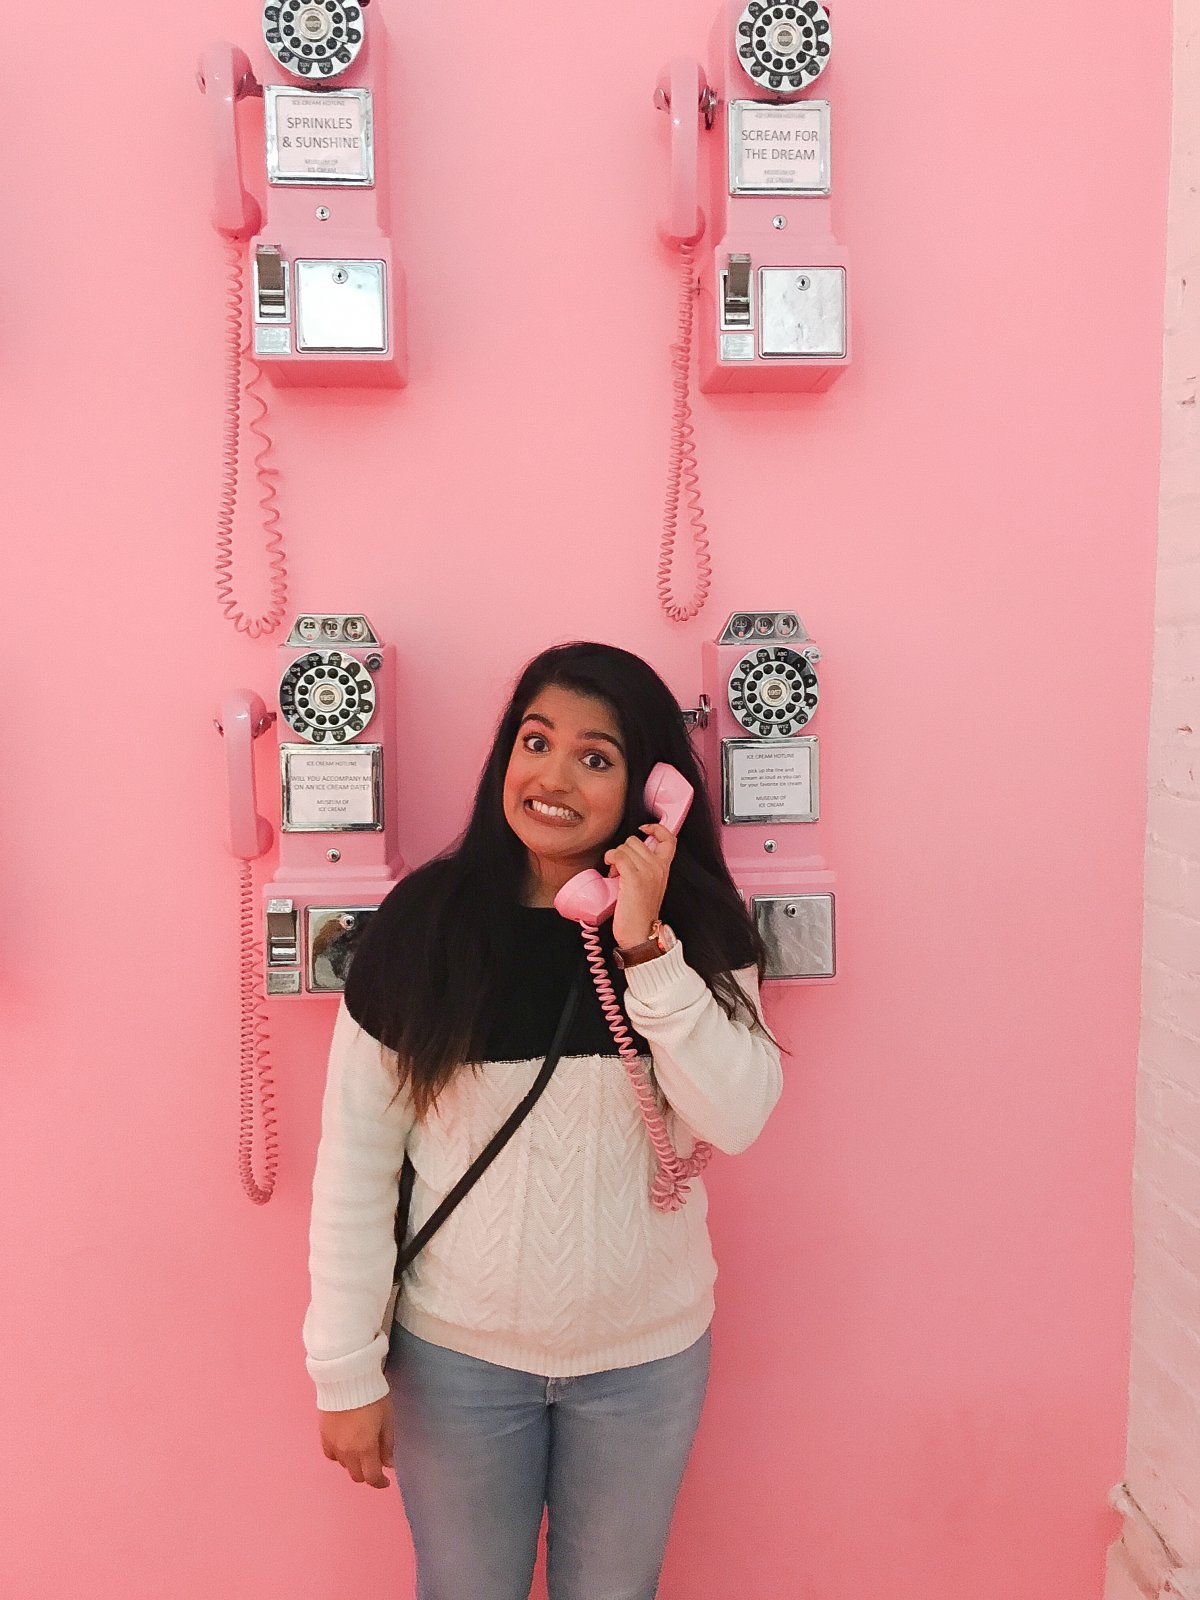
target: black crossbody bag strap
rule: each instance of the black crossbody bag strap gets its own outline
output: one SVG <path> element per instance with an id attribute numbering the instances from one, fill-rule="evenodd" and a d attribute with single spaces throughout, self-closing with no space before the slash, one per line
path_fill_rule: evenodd
<path id="1" fill-rule="evenodd" d="M 569 1029 L 577 1011 L 586 968 L 581 964 L 575 975 L 545 1061 L 532 1086 L 455 1186 L 449 1192 L 413 1238 L 405 1243 L 415 1170 L 407 1153 L 401 1172 L 396 1220 L 397 1257 L 394 1280 L 398 1285 L 404 1272 L 433 1235 L 445 1222 L 513 1136 L 547 1086 L 561 1056 Z"/>

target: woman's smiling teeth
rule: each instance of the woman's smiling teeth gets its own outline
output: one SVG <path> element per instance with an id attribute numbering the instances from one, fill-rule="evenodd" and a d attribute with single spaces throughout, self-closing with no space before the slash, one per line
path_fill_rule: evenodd
<path id="1" fill-rule="evenodd" d="M 574 822 L 580 820 L 579 814 L 570 808 L 554 805 L 535 799 L 530 799 L 525 801 L 525 806 L 537 816 L 545 819 L 566 822 Z"/>

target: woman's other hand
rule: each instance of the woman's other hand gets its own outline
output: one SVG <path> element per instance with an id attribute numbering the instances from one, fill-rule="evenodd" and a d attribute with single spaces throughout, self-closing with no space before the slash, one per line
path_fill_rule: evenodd
<path id="1" fill-rule="evenodd" d="M 378 1488 L 388 1488 L 390 1483 L 383 1473 L 383 1467 L 393 1468 L 394 1423 L 390 1400 L 386 1397 L 365 1406 L 336 1412 L 319 1411 L 322 1448 L 326 1458 L 341 1465 L 356 1483 L 365 1483 Z"/>
<path id="2" fill-rule="evenodd" d="M 618 947 L 628 949 L 647 940 L 653 923 L 659 916 L 676 847 L 675 837 L 660 823 L 643 824 L 641 830 L 655 840 L 655 849 L 648 849 L 646 841 L 632 835 L 622 844 L 606 852 L 603 859 L 619 878 L 618 896 L 613 919 L 613 937 Z"/>

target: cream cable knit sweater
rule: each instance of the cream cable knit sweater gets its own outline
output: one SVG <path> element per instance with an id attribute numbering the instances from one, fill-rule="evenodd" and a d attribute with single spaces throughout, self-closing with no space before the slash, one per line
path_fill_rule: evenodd
<path id="1" fill-rule="evenodd" d="M 694 1343 L 711 1321 L 716 1270 L 708 1235 L 704 1183 L 693 1178 L 689 1200 L 677 1213 L 659 1213 L 648 1201 L 654 1157 L 619 1056 L 564 1056 L 543 1095 L 506 1148 L 408 1270 L 396 1319 L 421 1339 L 494 1363 L 547 1376 L 573 1376 L 670 1356 Z M 360 1028 L 341 1005 L 333 1034 L 314 1179 L 310 1242 L 311 1300 L 303 1327 L 308 1366 L 321 1410 L 346 1410 L 384 1397 L 387 1330 L 381 1330 L 395 1264 L 394 1219 L 400 1170 L 406 1145 L 416 1168 L 410 1227 L 422 1224 L 533 1083 L 542 1061 L 493 1062 L 457 1074 L 429 1118 L 418 1123 L 380 1044 Z M 778 1099 L 782 1082 L 778 1049 L 767 1038 L 725 1015 L 678 945 L 664 956 L 628 969 L 625 1006 L 631 1022 L 651 1046 L 654 1071 L 677 1149 L 689 1153 L 695 1135 L 731 1155 L 752 1143 Z M 735 974 L 745 993 L 757 996 L 757 973 L 751 967 Z"/>

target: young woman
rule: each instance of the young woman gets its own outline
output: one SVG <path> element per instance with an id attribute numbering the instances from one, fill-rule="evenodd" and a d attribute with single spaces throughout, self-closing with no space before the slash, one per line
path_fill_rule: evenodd
<path id="1" fill-rule="evenodd" d="M 619 879 L 615 913 L 599 935 L 668 1132 L 681 1157 L 702 1141 L 736 1154 L 756 1137 L 781 1092 L 780 1053 L 757 1012 L 762 945 L 723 860 L 678 702 L 646 662 L 616 647 L 582 642 L 548 649 L 525 667 L 499 724 L 465 832 L 450 850 L 402 880 L 371 921 L 352 967 L 333 1036 L 313 1194 L 310 1305 L 304 1326 L 309 1371 L 316 1384 L 323 1451 L 356 1481 L 384 1488 L 392 1461 L 416 1547 L 418 1600 L 527 1600 L 543 1509 L 547 1508 L 550 1600 L 653 1600 L 677 1492 L 704 1397 L 715 1272 L 698 1176 L 665 1195 L 644 1112 L 587 973 L 557 1069 L 518 1132 L 406 1272 L 393 1328 L 382 1329 L 396 1255 L 392 1230 L 405 1151 L 415 1167 L 409 1235 L 424 1222 L 532 1086 L 584 958 L 580 927 L 553 909 L 555 893 L 581 869 L 606 867 Z M 647 816 L 642 789 L 656 762 L 673 765 L 697 791 L 677 839 Z"/>

